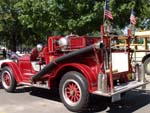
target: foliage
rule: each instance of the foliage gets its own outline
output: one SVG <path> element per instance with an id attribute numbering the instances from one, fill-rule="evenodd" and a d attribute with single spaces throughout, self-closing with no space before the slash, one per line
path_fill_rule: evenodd
<path id="1" fill-rule="evenodd" d="M 94 2 L 90 0 L 80 0 L 76 1 L 68 0 L 21 0 L 20 2 L 16 4 L 16 7 L 19 7 L 20 11 L 20 14 L 19 19 L 22 23 L 25 26 L 32 29 L 34 33 L 39 34 L 40 37 L 42 37 L 46 35 L 64 35 L 73 32 L 73 33 L 84 34 L 88 32 L 94 31 L 94 30 L 98 29 L 97 23 L 100 23 L 100 18 L 102 21 L 102 17 L 104 17 L 99 15 L 101 14 L 102 16 L 103 6 L 98 2 Z"/>
<path id="2" fill-rule="evenodd" d="M 33 45 L 40 41 L 47 40 L 48 36 L 53 35 L 66 35 L 72 33 L 81 35 L 86 34 L 94 34 L 99 35 L 98 31 L 100 26 L 103 22 L 103 18 L 104 4 L 105 0 L 0 0 L 0 36 L 2 41 L 9 43 L 8 45 L 14 45 L 13 49 L 15 50 L 16 43 L 19 43 L 29 45 Z M 121 29 L 130 24 L 130 16 L 132 7 L 136 13 L 137 27 L 141 27 L 142 26 L 141 22 L 145 19 L 150 18 L 149 11 L 150 13 L 150 4 L 149 0 L 110 0 L 110 8 L 112 12 L 114 19 L 112 22 L 116 32 L 122 35 Z M 147 25 L 147 28 L 150 28 L 150 21 Z"/>
<path id="3" fill-rule="evenodd" d="M 15 5 L 18 0 L 1 0 L 0 3 L 1 4 L 0 7 L 0 31 L 1 41 L 3 41 L 7 43 L 8 43 L 9 48 L 12 48 L 15 52 L 16 47 L 15 49 L 17 43 L 21 40 L 20 35 L 21 31 L 21 27 L 22 27 L 18 19 L 18 10 L 14 8 L 14 3 Z"/>
<path id="4" fill-rule="evenodd" d="M 140 26 L 141 20 L 142 22 L 144 18 L 150 18 L 150 16 L 148 12 L 150 11 L 150 4 L 149 0 L 120 0 L 122 1 L 118 0 L 111 0 L 111 4 L 113 11 L 113 16 L 115 17 L 114 22 L 115 25 L 119 25 L 122 29 L 125 25 L 126 27 L 130 22 L 130 16 L 132 7 L 134 9 L 137 23 L 136 25 L 137 27 Z"/>

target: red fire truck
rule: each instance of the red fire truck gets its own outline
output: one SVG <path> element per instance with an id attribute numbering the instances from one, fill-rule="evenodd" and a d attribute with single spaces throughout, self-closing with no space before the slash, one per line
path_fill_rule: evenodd
<path id="1" fill-rule="evenodd" d="M 130 31 L 127 37 L 128 46 L 122 48 L 114 45 L 118 42 L 118 36 L 114 35 L 109 35 L 108 33 L 104 33 L 105 31 L 103 27 L 101 27 L 101 37 L 91 37 L 74 35 L 62 36 L 52 36 L 48 38 L 48 41 L 46 46 L 42 48 L 36 58 L 35 53 L 31 54 L 26 54 L 19 58 L 9 62 L 3 62 L 1 65 L 2 70 L 1 74 L 2 84 L 3 88 L 8 92 L 13 92 L 18 85 L 25 85 L 45 88 L 49 89 L 54 88 L 58 88 L 61 100 L 68 109 L 75 112 L 83 110 L 88 104 L 90 94 L 94 94 L 103 96 L 108 97 L 112 97 L 112 102 L 117 101 L 121 99 L 121 94 L 134 88 L 144 86 L 149 82 L 145 79 L 145 75 L 142 64 L 141 67 L 132 64 L 132 54 L 133 52 L 130 48 Z"/>

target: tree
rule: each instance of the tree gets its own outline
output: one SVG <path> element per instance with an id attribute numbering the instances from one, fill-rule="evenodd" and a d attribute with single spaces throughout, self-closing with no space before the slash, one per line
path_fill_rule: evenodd
<path id="1" fill-rule="evenodd" d="M 98 27 L 97 24 L 100 24 L 100 20 L 102 20 L 103 16 L 103 5 L 99 2 L 94 2 L 91 0 L 78 0 L 74 1 L 70 0 L 19 0 L 21 1 L 17 3 L 16 7 L 20 9 L 20 14 L 19 19 L 23 25 L 27 27 L 27 28 L 31 28 L 33 33 L 43 38 L 44 37 L 50 35 L 63 35 L 71 33 L 83 34 L 94 31 L 99 29 L 99 25 Z"/>
<path id="2" fill-rule="evenodd" d="M 22 27 L 18 19 L 18 10 L 14 8 L 14 4 L 19 0 L 1 0 L 0 3 L 1 4 L 0 7 L 0 31 L 1 41 L 5 41 L 6 42 L 8 47 L 12 49 L 14 51 L 16 51 L 16 44 L 19 43 L 20 39 L 21 27 Z"/>
<path id="3" fill-rule="evenodd" d="M 105 0 L 0 0 L 0 36 L 2 37 L 1 41 L 6 41 L 11 46 L 9 47 L 16 51 L 16 43 L 23 43 L 27 45 L 31 45 L 35 44 L 39 41 L 47 40 L 50 35 L 67 35 L 71 33 L 75 33 L 81 35 L 89 33 L 93 33 L 99 31 L 99 25 L 103 24 L 103 20 L 104 4 Z M 130 18 L 131 9 L 133 8 L 136 13 L 137 27 L 141 26 L 140 23 L 145 19 L 150 18 L 149 12 L 150 10 L 150 5 L 149 0 L 110 0 L 110 8 L 112 12 L 114 20 L 112 22 L 113 26 L 117 26 L 115 30 L 120 31 L 119 29 L 123 28 L 130 23 L 129 17 Z"/>
<path id="4" fill-rule="evenodd" d="M 26 29 L 25 31 L 26 31 L 24 35 L 29 38 L 26 40 L 31 40 L 35 41 L 37 40 L 46 39 L 49 34 L 50 34 L 51 30 L 51 25 L 49 11 L 49 1 L 47 0 L 21 0 L 14 6 L 20 10 L 19 15 L 18 19 L 19 19 L 21 23 Z M 27 35 L 26 33 L 27 31 Z"/>
<path id="5" fill-rule="evenodd" d="M 135 13 L 137 23 L 136 26 L 139 27 L 141 22 L 141 20 L 142 22 L 144 18 L 150 17 L 149 13 L 148 13 L 150 10 L 150 4 L 149 0 L 120 0 L 122 1 L 118 0 L 111 0 L 111 6 L 113 13 L 114 19 L 114 23 L 115 25 L 119 25 L 122 28 L 130 24 L 130 19 L 131 9 L 133 8 L 136 14 Z"/>

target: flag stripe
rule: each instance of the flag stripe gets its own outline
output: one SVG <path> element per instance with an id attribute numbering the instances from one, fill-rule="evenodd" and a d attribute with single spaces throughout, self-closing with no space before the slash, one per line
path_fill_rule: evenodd
<path id="1" fill-rule="evenodd" d="M 113 17 L 111 11 L 109 9 L 109 0 L 106 0 L 105 3 L 104 16 L 109 19 L 112 19 L 113 21 Z"/>
<path id="2" fill-rule="evenodd" d="M 105 16 L 108 18 L 113 19 L 113 17 L 110 11 L 106 10 L 105 12 Z"/>
<path id="3" fill-rule="evenodd" d="M 130 23 L 134 25 L 136 24 L 136 17 L 135 17 L 133 9 L 131 11 L 130 19 Z"/>

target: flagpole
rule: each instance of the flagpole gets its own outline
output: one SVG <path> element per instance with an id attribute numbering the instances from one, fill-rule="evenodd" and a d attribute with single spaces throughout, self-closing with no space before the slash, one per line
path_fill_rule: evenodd
<path id="1" fill-rule="evenodd" d="M 105 0 L 105 4 L 103 8 L 104 8 L 103 19 L 103 24 L 104 26 L 105 16 L 105 10 L 106 4 L 106 0 Z"/>
<path id="2" fill-rule="evenodd" d="M 105 0 L 105 4 L 103 8 L 104 12 L 103 10 L 103 22 L 101 26 L 100 24 L 100 32 L 101 36 L 99 37 L 101 37 L 101 41 L 103 41 L 103 37 L 105 30 L 104 32 L 104 27 L 105 15 L 105 10 L 106 4 L 106 0 Z"/>

